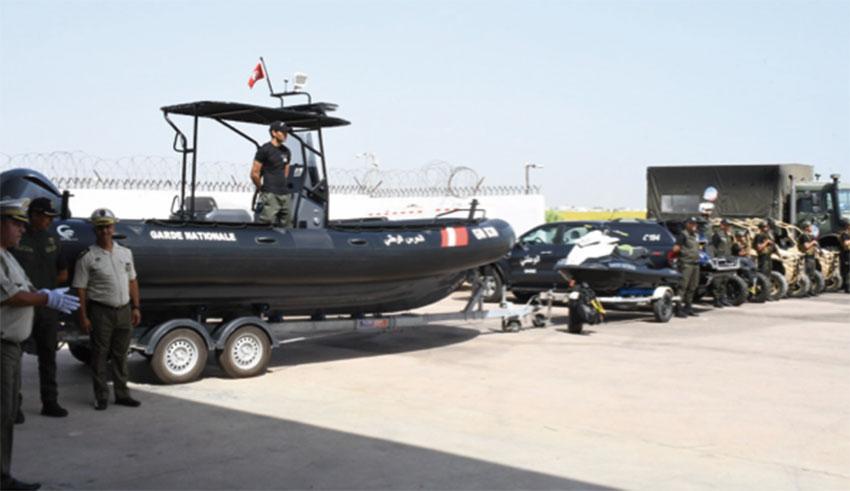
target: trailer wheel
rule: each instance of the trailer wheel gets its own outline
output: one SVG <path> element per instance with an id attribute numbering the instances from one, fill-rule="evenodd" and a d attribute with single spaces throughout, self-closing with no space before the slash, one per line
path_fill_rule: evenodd
<path id="1" fill-rule="evenodd" d="M 167 333 L 157 344 L 150 362 L 154 373 L 160 381 L 166 384 L 174 384 L 191 382 L 200 376 L 206 364 L 208 353 L 204 340 L 193 330 L 186 328 L 178 328 Z"/>
<path id="2" fill-rule="evenodd" d="M 502 331 L 506 332 L 518 333 L 521 329 L 521 323 L 519 319 L 513 318 L 502 318 Z"/>
<path id="3" fill-rule="evenodd" d="M 541 328 L 545 327 L 547 324 L 547 320 L 545 315 L 541 313 L 537 313 L 533 315 L 532 320 L 532 324 L 534 327 Z"/>
<path id="4" fill-rule="evenodd" d="M 267 369 L 271 353 L 271 347 L 269 339 L 265 332 L 256 326 L 248 325 L 239 328 L 228 337 L 223 350 L 218 352 L 218 361 L 221 367 L 230 377 L 237 378 L 252 377 L 264 373 Z"/>
<path id="5" fill-rule="evenodd" d="M 730 275 L 727 280 L 726 285 L 726 299 L 734 306 L 740 306 L 746 301 L 749 293 L 746 282 L 737 275 Z"/>
<path id="6" fill-rule="evenodd" d="M 800 298 L 805 297 L 808 293 L 811 287 L 811 282 L 809 278 L 805 275 L 801 274 L 793 285 L 789 285 L 788 294 L 789 298 Z"/>
<path id="7" fill-rule="evenodd" d="M 654 316 L 657 322 L 662 323 L 668 322 L 672 317 L 674 312 L 673 301 L 673 294 L 669 291 L 660 298 L 652 302 L 652 307 Z"/>
<path id="8" fill-rule="evenodd" d="M 74 358 L 83 363 L 87 365 L 91 364 L 91 349 L 89 343 L 69 343 L 68 346 L 70 352 Z"/>
<path id="9" fill-rule="evenodd" d="M 483 289 L 483 300 L 486 302 L 499 302 L 501 298 L 503 282 L 495 268 L 491 267 L 484 267 L 482 273 L 481 278 Z"/>
<path id="10" fill-rule="evenodd" d="M 788 284 L 785 276 L 781 273 L 776 271 L 772 271 L 770 277 L 770 289 L 769 300 L 775 301 L 785 297 L 788 293 Z"/>
<path id="11" fill-rule="evenodd" d="M 764 303 L 769 298 L 771 291 L 771 287 L 770 280 L 763 274 L 757 272 L 754 276 L 754 280 L 749 292 L 749 301 L 756 303 Z"/>

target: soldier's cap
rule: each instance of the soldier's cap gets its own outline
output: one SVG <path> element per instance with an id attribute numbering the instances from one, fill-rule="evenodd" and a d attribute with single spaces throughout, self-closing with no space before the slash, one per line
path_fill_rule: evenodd
<path id="1" fill-rule="evenodd" d="M 36 213 L 41 213 L 45 215 L 53 217 L 59 214 L 55 209 L 52 202 L 49 198 L 43 197 L 33 199 L 29 206 L 28 211 L 29 214 Z"/>
<path id="2" fill-rule="evenodd" d="M 767 222 L 763 221 L 759 221 L 757 225 L 759 229 L 760 228 L 767 228 L 768 224 Z"/>
<path id="3" fill-rule="evenodd" d="M 805 220 L 800 223 L 800 228 L 806 228 L 812 225 L 812 223 L 808 221 Z"/>
<path id="4" fill-rule="evenodd" d="M 269 128 L 270 131 L 279 131 L 288 133 L 291 130 L 289 126 L 285 123 L 281 121 L 276 121 L 272 123 L 271 124 Z"/>
<path id="5" fill-rule="evenodd" d="M 720 225 L 724 226 L 729 225 L 730 225 L 730 222 L 726 219 L 724 218 L 720 220 Z"/>
<path id="6" fill-rule="evenodd" d="M 0 201 L 0 216 L 3 219 L 10 219 L 24 223 L 29 223 L 27 212 L 27 208 L 29 203 L 29 199 L 16 199 L 12 200 L 4 200 Z"/>
<path id="7" fill-rule="evenodd" d="M 688 223 L 698 223 L 698 218 L 694 216 L 689 216 L 685 221 L 686 225 Z"/>
<path id="8" fill-rule="evenodd" d="M 112 211 L 106 208 L 99 208 L 94 211 L 91 216 L 90 220 L 94 226 L 105 226 L 112 225 L 118 222 L 118 220 Z"/>
<path id="9" fill-rule="evenodd" d="M 845 228 L 849 226 L 850 226 L 850 220 L 843 218 L 839 221 L 839 224 L 840 226 Z"/>
<path id="10" fill-rule="evenodd" d="M 741 237 L 745 236 L 746 234 L 747 233 L 743 230 L 736 230 L 735 233 L 736 236 Z"/>

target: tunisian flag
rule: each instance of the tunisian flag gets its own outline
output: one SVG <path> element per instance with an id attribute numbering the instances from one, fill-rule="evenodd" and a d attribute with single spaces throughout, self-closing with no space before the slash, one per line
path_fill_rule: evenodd
<path id="1" fill-rule="evenodd" d="M 261 63 L 258 63 L 253 70 L 251 76 L 248 81 L 248 85 L 251 90 L 255 83 L 259 80 L 265 78 L 264 70 Z"/>

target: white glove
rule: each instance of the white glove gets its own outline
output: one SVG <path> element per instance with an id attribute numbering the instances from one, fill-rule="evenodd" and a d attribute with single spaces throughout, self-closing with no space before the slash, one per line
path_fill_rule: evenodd
<path id="1" fill-rule="evenodd" d="M 78 298 L 74 296 L 65 293 L 70 289 L 66 287 L 51 290 L 47 289 L 43 289 L 38 292 L 48 295 L 47 307 L 64 313 L 69 314 L 78 308 L 80 304 Z"/>

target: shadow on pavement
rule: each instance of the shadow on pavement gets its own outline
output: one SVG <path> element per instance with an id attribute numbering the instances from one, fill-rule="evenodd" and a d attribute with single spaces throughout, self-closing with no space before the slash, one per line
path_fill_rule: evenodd
<path id="1" fill-rule="evenodd" d="M 13 471 L 22 478 L 41 481 L 46 489 L 578 489 L 611 489 L 588 483 L 395 442 L 312 426 L 280 418 L 273 418 L 136 390 L 144 405 L 138 409 L 111 406 L 105 412 L 96 412 L 75 402 L 80 394 L 68 394 L 70 387 L 64 386 L 71 417 L 61 420 L 33 416 L 16 429 Z M 38 398 L 30 383 L 24 398 Z M 88 385 L 80 383 L 73 387 L 74 392 L 89 389 Z"/>

